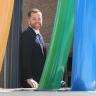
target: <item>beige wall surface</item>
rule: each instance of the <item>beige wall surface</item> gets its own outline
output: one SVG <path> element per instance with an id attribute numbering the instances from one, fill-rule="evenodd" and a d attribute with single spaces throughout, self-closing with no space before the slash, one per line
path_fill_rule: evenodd
<path id="1" fill-rule="evenodd" d="M 22 9 L 22 30 L 24 31 L 25 30 L 27 26 L 27 21 L 26 23 L 27 19 L 26 21 L 27 16 L 27 12 L 31 9 L 33 8 L 37 8 L 41 10 L 43 14 L 43 25 L 41 29 L 41 33 L 44 37 L 45 42 L 48 43 L 50 42 L 52 32 L 53 28 L 54 20 L 56 12 L 57 0 L 23 0 Z"/>

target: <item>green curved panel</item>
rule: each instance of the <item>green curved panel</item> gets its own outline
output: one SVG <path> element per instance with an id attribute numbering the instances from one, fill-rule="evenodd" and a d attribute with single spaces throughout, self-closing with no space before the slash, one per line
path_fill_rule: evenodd
<path id="1" fill-rule="evenodd" d="M 73 33 L 74 17 L 74 0 L 58 0 L 57 10 L 55 19 L 53 31 L 52 38 L 50 45 L 49 52 L 48 50 L 47 60 L 46 60 L 42 76 L 40 81 L 39 88 L 40 89 L 56 89 L 60 88 L 60 83 L 63 78 L 64 73 L 68 58 L 73 37 Z"/>

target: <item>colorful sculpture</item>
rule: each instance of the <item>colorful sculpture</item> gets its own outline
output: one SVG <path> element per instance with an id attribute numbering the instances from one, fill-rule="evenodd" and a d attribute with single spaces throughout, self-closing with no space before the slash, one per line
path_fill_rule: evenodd
<path id="1" fill-rule="evenodd" d="M 60 88 L 60 83 L 63 78 L 64 73 L 67 62 L 68 56 L 69 54 L 72 41 L 73 33 L 74 17 L 74 0 L 70 0 L 70 2 L 67 0 L 58 0 L 57 10 L 55 20 L 53 31 L 51 42 L 49 50 L 47 57 L 46 63 L 43 71 L 42 77 L 40 81 L 39 89 L 56 89 Z"/>
<path id="2" fill-rule="evenodd" d="M 72 90 L 77 91 L 92 91 L 96 89 L 96 10 L 95 12 L 96 6 L 96 0 L 75 0 L 75 28 L 74 26 L 75 30 L 74 37 L 73 59 L 72 76 L 72 80 L 71 84 L 72 86 Z"/>
<path id="3" fill-rule="evenodd" d="M 14 0 L 6 0 L 8 1 L 4 0 L 0 0 L 0 73 L 1 71 L 2 65 L 5 53 L 7 44 L 7 42 L 9 34 L 10 27 L 12 15 L 13 8 L 14 4 Z"/>

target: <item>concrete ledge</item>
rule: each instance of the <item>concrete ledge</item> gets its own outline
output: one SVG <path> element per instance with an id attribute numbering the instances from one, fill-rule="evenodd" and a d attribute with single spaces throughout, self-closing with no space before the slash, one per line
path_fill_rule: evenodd
<path id="1" fill-rule="evenodd" d="M 77 92 L 73 91 L 67 91 L 63 90 L 55 91 L 35 91 L 32 89 L 25 89 L 27 90 L 23 89 L 24 90 L 18 89 L 1 89 L 0 92 L 0 96 L 96 96 L 96 91 L 88 91 L 90 92 L 84 91 L 85 92 L 81 91 L 75 91 Z"/>

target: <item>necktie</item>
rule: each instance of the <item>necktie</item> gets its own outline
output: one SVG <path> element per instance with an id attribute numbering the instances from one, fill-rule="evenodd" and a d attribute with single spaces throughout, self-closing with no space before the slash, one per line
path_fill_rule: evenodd
<path id="1" fill-rule="evenodd" d="M 44 56 L 44 49 L 43 51 L 44 46 L 44 42 L 43 38 L 41 34 L 37 34 L 37 38 L 40 40 L 38 40 L 43 54 Z"/>

